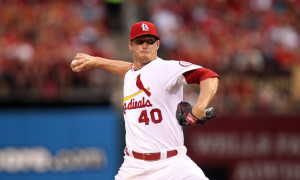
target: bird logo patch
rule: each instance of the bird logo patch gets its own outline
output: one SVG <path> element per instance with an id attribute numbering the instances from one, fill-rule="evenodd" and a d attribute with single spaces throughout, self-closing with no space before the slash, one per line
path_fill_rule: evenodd
<path id="1" fill-rule="evenodd" d="M 145 88 L 141 80 L 141 74 L 139 74 L 136 79 L 136 85 L 139 89 L 140 90 L 135 93 L 125 97 L 123 100 L 123 105 L 125 102 L 126 101 L 132 99 L 134 97 L 139 94 L 143 92 L 145 92 L 148 97 L 150 97 L 151 96 L 150 87 Z"/>
<path id="2" fill-rule="evenodd" d="M 151 96 L 151 92 L 147 89 L 145 88 L 142 82 L 140 76 L 142 75 L 140 74 L 139 74 L 136 79 L 136 85 L 139 89 L 144 91 L 149 98 Z"/>
<path id="3" fill-rule="evenodd" d="M 139 90 L 133 94 L 130 95 L 125 97 L 123 101 L 123 103 L 124 115 L 126 112 L 126 110 L 138 109 L 139 108 L 152 107 L 152 104 L 149 99 L 147 99 L 144 97 L 143 96 L 141 100 L 138 100 L 134 99 L 134 97 L 143 92 L 149 97 L 151 96 L 150 88 L 149 87 L 145 88 L 141 80 L 141 74 L 139 74 L 136 79 L 136 86 L 137 86 Z M 126 102 L 127 101 L 129 102 Z"/>

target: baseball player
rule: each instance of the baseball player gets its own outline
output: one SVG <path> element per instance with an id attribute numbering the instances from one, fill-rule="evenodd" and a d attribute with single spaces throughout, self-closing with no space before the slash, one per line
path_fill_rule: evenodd
<path id="1" fill-rule="evenodd" d="M 133 25 L 130 32 L 130 37 L 129 48 L 132 53 L 133 59 L 133 63 L 117 60 L 112 60 L 88 55 L 83 53 L 77 54 L 71 65 L 72 70 L 76 72 L 97 67 L 116 74 L 124 78 L 124 89 L 123 110 L 125 122 L 126 134 L 126 146 L 124 152 L 124 161 L 117 174 L 114 179 L 121 180 L 136 180 L 147 179 L 156 180 L 160 179 L 181 180 L 206 180 L 208 179 L 203 172 L 186 154 L 187 149 L 184 145 L 184 139 L 182 126 L 200 124 L 204 122 L 209 115 L 205 110 L 216 92 L 218 85 L 219 77 L 215 72 L 197 65 L 185 61 L 163 60 L 156 55 L 160 45 L 160 39 L 155 25 L 146 21 L 142 21 Z M 196 83 L 200 85 L 200 93 L 196 104 L 193 108 L 187 103 L 182 103 L 183 95 L 183 85 Z"/>

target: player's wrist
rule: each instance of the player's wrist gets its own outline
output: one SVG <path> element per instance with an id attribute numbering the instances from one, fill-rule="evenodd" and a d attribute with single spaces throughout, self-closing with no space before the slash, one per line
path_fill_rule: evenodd
<path id="1" fill-rule="evenodd" d="M 92 56 L 92 61 L 94 62 L 94 66 L 97 67 L 102 67 L 106 65 L 107 64 L 107 60 L 101 57 L 98 57 Z"/>
<path id="2" fill-rule="evenodd" d="M 196 118 L 201 119 L 205 117 L 205 107 L 201 106 L 194 106 L 192 109 L 192 113 Z"/>

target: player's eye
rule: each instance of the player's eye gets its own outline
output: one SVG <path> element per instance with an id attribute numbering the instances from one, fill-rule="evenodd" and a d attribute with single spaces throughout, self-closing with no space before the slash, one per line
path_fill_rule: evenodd
<path id="1" fill-rule="evenodd" d="M 149 44 L 154 44 L 155 42 L 155 40 L 151 39 L 146 39 L 148 40 L 144 40 Z"/>
<path id="2" fill-rule="evenodd" d="M 146 43 L 151 45 L 155 43 L 157 41 L 153 39 L 148 39 L 146 40 L 136 40 L 135 43 L 139 45 L 144 44 L 145 41 Z"/>
<path id="3" fill-rule="evenodd" d="M 144 41 L 142 40 L 138 40 L 134 42 L 139 45 L 140 45 L 144 43 Z"/>

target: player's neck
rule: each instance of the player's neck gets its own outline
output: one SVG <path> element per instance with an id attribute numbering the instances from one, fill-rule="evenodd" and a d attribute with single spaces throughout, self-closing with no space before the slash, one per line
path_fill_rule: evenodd
<path id="1" fill-rule="evenodd" d="M 150 62 L 144 63 L 134 62 L 132 68 L 132 69 L 136 71 L 141 69 L 146 65 L 152 61 L 148 61 Z"/>
<path id="2" fill-rule="evenodd" d="M 150 60 L 134 60 L 133 67 L 134 70 L 138 70 L 144 67 L 144 66 L 157 59 L 157 55 L 156 57 Z"/>

